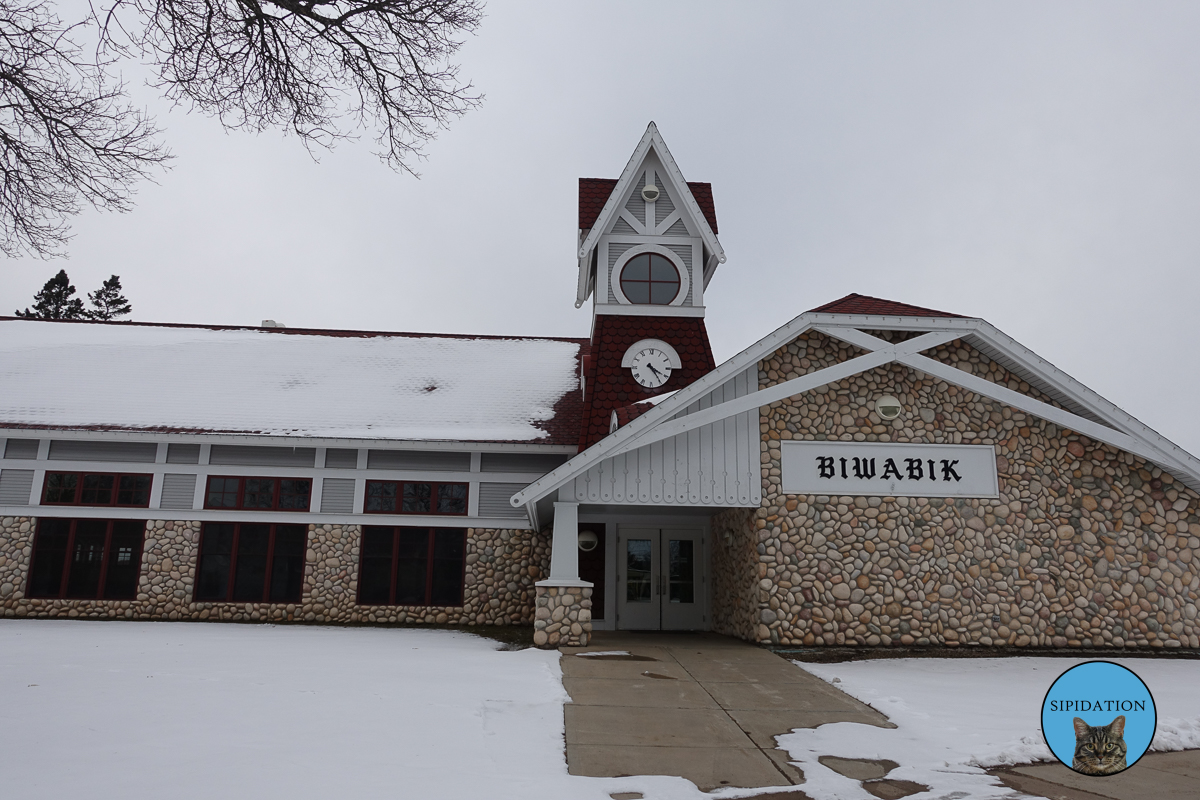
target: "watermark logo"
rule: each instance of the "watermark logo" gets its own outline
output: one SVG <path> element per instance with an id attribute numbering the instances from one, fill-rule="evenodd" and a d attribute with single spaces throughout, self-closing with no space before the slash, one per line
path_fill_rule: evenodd
<path id="1" fill-rule="evenodd" d="M 1153 698 L 1146 684 L 1132 671 L 1116 663 L 1104 661 L 1093 661 L 1079 664 L 1065 671 L 1056 679 L 1045 696 L 1041 714 L 1042 732 L 1048 746 L 1058 760 L 1075 771 L 1085 775 L 1104 776 L 1118 774 L 1137 762 L 1149 747 L 1156 731 L 1157 715 Z"/>

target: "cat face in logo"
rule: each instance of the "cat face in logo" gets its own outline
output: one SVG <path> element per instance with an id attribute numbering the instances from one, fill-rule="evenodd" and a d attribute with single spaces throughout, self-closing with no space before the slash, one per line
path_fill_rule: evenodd
<path id="1" fill-rule="evenodd" d="M 1095 775 L 1107 775 L 1116 773 L 1126 769 L 1126 746 L 1123 737 L 1126 716 L 1120 715 L 1107 726 L 1089 726 L 1082 718 L 1074 717 L 1074 727 L 1076 735 L 1076 746 L 1072 765 L 1072 769 L 1082 774 Z"/>

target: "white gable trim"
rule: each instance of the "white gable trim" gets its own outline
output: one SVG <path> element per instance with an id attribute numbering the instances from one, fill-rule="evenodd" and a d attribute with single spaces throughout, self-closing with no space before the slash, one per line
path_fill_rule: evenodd
<path id="1" fill-rule="evenodd" d="M 700 237 L 718 263 L 727 261 L 724 251 L 693 195 L 654 122 L 650 122 L 617 183 L 581 245 L 577 254 L 580 267 L 576 307 L 580 306 L 587 300 L 591 254 L 597 245 L 600 237 L 624 207 L 624 199 L 645 168 L 644 162 L 649 151 L 653 149 L 662 166 L 677 208 L 686 207 L 693 218 Z"/>
<path id="2" fill-rule="evenodd" d="M 897 362 L 998 401 L 1139 456 L 1179 476 L 1191 487 L 1200 491 L 1200 464 L 1199 460 L 981 319 L 955 318 L 895 317 L 880 315 L 847 315 L 809 312 L 799 316 L 651 410 L 538 480 L 511 498 L 513 506 L 532 505 L 601 460 L 763 405 L 767 405 L 888 363 Z M 867 350 L 867 354 L 769 388 L 672 420 L 691 403 L 808 330 L 815 330 Z M 977 347 L 980 343 L 1000 352 L 1029 373 L 1107 424 L 1101 424 L 923 356 L 920 352 L 959 338 Z M 861 328 L 879 330 L 926 330 L 926 335 L 894 344 L 862 332 Z"/>

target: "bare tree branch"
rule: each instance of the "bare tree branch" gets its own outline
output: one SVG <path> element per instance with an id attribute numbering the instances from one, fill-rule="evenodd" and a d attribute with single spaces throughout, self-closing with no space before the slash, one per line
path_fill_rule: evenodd
<path id="1" fill-rule="evenodd" d="M 361 127 L 376 129 L 379 155 L 390 167 L 410 172 L 437 131 L 481 101 L 470 85 L 459 81 L 457 68 L 449 60 L 461 48 L 460 34 L 476 30 L 483 16 L 479 0 L 116 0 L 96 14 L 107 47 L 136 48 L 153 60 L 161 78 L 157 84 L 169 98 L 217 117 L 228 127 L 257 130 L 280 126 L 290 129 L 307 144 L 327 147 Z M 138 13 L 146 22 L 140 34 L 129 37 L 117 23 L 125 10 Z"/>
<path id="2" fill-rule="evenodd" d="M 80 25 L 64 25 L 42 2 L 19 4 L 0 3 L 0 250 L 10 257 L 30 253 L 42 256 L 58 255 L 69 238 L 67 218 L 79 212 L 84 202 L 102 208 L 123 211 L 130 207 L 133 184 L 170 158 L 156 139 L 158 132 L 144 113 L 126 104 L 123 85 L 106 77 L 107 63 L 87 63 L 70 36 Z"/>

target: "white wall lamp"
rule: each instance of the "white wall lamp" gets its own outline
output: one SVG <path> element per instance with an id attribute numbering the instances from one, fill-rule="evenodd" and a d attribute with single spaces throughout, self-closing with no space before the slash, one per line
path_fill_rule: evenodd
<path id="1" fill-rule="evenodd" d="M 886 395 L 879 398 L 875 401 L 875 409 L 880 418 L 886 421 L 890 421 L 896 419 L 900 414 L 902 410 L 902 405 L 898 399 L 890 395 Z"/>

